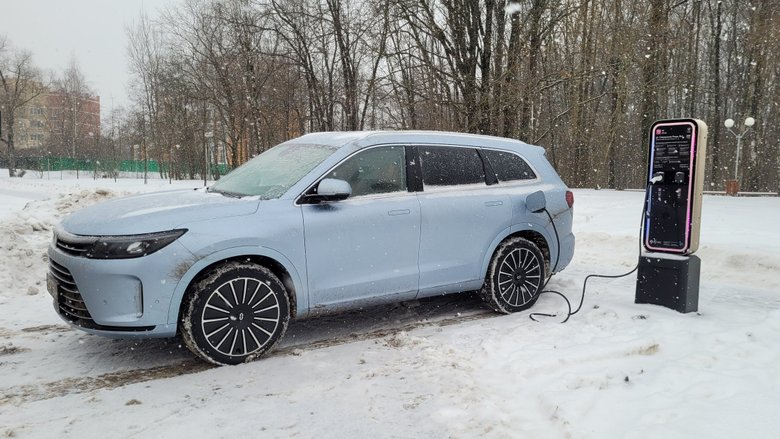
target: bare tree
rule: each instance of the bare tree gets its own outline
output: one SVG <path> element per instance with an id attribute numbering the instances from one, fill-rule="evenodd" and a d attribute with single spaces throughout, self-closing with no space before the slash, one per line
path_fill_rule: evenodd
<path id="1" fill-rule="evenodd" d="M 93 109 L 86 103 L 94 94 L 90 88 L 76 58 L 72 55 L 66 68 L 53 82 L 54 98 L 59 101 L 50 112 L 56 110 L 59 114 L 52 114 L 49 121 L 52 134 L 50 141 L 54 149 L 59 148 L 58 152 L 73 159 L 76 164 L 77 179 L 79 175 L 79 161 L 86 159 L 94 160 L 97 153 L 97 140 L 99 136 L 99 115 L 92 114 Z"/>
<path id="2" fill-rule="evenodd" d="M 203 174 L 220 147 L 228 151 L 228 163 L 233 167 L 277 142 L 308 131 L 375 128 L 406 128 L 467 131 L 516 138 L 543 145 L 568 185 L 624 188 L 643 186 L 649 124 L 658 118 L 704 117 L 711 127 L 708 184 L 716 187 L 734 171 L 735 139 L 721 131 L 722 118 L 754 116 L 758 120 L 744 149 L 739 172 L 752 190 L 767 190 L 779 187 L 780 149 L 772 139 L 780 135 L 780 128 L 770 122 L 779 116 L 780 68 L 774 61 L 780 54 L 779 2 L 769 1 L 747 5 L 737 0 L 558 0 L 370 0 L 362 2 L 351 0 L 187 0 L 166 13 L 161 23 L 142 22 L 133 44 L 155 50 L 136 50 L 134 72 L 142 85 L 139 97 L 149 118 L 150 154 L 159 160 L 171 162 L 170 144 L 182 144 L 179 155 Z M 217 148 L 211 150 L 203 135 L 211 131 Z"/>
<path id="3" fill-rule="evenodd" d="M 0 136 L 0 140 L 6 147 L 6 155 L 8 160 L 9 176 L 13 178 L 16 174 L 16 155 L 14 133 L 16 112 L 45 91 L 45 86 L 42 82 L 40 71 L 33 65 L 31 52 L 24 50 L 12 50 L 6 38 L 0 35 L 0 111 L 3 115 L 0 119 L 0 131 L 4 131 L 4 138 Z"/>
<path id="4" fill-rule="evenodd" d="M 134 76 L 136 89 L 140 99 L 139 104 L 142 108 L 142 119 L 144 126 L 142 143 L 144 147 L 144 155 L 147 155 L 147 139 L 155 147 L 159 147 L 158 119 L 160 108 L 160 79 L 162 72 L 163 55 L 162 48 L 163 43 L 160 30 L 153 25 L 147 15 L 142 13 L 135 24 L 127 30 L 129 42 L 128 49 L 128 56 L 132 72 Z"/>

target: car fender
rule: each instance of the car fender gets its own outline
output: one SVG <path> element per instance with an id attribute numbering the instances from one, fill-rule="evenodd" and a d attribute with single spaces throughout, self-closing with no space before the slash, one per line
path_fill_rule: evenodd
<path id="1" fill-rule="evenodd" d="M 482 263 L 482 268 L 481 272 L 485 275 L 487 274 L 490 262 L 499 244 L 509 236 L 518 232 L 527 231 L 533 231 L 541 234 L 547 243 L 548 247 L 550 250 L 550 256 L 552 260 L 553 251 L 558 251 L 550 233 L 544 226 L 538 223 L 526 221 L 521 223 L 515 224 L 505 229 L 500 233 L 496 237 L 490 245 Z"/>
<path id="2" fill-rule="evenodd" d="M 284 255 L 273 249 L 261 246 L 237 246 L 223 249 L 210 254 L 198 260 L 189 267 L 178 283 L 172 297 L 169 310 L 168 323 L 177 324 L 181 303 L 188 287 L 194 278 L 207 267 L 220 261 L 241 256 L 258 256 L 270 258 L 281 264 L 289 274 L 295 289 L 295 296 L 298 316 L 305 316 L 308 312 L 309 304 L 308 291 L 293 263 Z"/>

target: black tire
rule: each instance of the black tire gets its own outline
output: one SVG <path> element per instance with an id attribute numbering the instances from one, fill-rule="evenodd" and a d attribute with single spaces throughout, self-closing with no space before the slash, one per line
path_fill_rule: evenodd
<path id="1" fill-rule="evenodd" d="M 508 239 L 501 243 L 495 252 L 488 269 L 485 282 L 480 292 L 482 299 L 495 311 L 508 314 L 524 310 L 530 308 L 537 300 L 545 279 L 545 261 L 539 248 L 532 242 L 523 238 L 517 237 Z"/>
<path id="2" fill-rule="evenodd" d="M 290 317 L 289 297 L 281 281 L 267 268 L 247 262 L 230 262 L 212 269 L 205 277 L 191 285 L 182 306 L 181 321 L 181 331 L 184 342 L 191 351 L 204 360 L 217 365 L 232 365 L 251 361 L 263 355 L 281 338 L 286 330 Z"/>

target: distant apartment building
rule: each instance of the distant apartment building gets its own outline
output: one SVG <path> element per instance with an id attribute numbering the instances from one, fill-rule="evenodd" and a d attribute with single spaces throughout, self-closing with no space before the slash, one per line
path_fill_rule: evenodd
<path id="1" fill-rule="evenodd" d="M 15 113 L 14 136 L 15 148 L 20 151 L 24 150 L 33 153 L 37 150 L 44 150 L 56 155 L 66 156 L 75 146 L 87 141 L 100 134 L 100 96 L 75 95 L 57 91 L 45 91 L 33 99 Z"/>
<path id="2" fill-rule="evenodd" d="M 46 111 L 47 106 L 45 95 L 43 94 L 34 98 L 23 107 L 16 110 L 14 114 L 15 119 L 14 128 L 15 149 L 32 149 L 41 147 L 46 144 L 49 132 Z"/>

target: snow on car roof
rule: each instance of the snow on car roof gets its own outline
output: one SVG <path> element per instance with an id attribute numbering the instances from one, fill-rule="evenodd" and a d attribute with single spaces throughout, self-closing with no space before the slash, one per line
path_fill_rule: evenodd
<path id="1" fill-rule="evenodd" d="M 352 131 L 322 132 L 307 134 L 292 141 L 298 142 L 313 143 L 329 145 L 342 145 L 353 144 L 358 149 L 380 143 L 412 142 L 419 143 L 443 143 L 447 144 L 491 147 L 526 151 L 533 150 L 544 151 L 541 147 L 531 145 L 521 141 L 513 139 L 475 134 L 438 131 L 411 130 L 407 131 Z"/>

